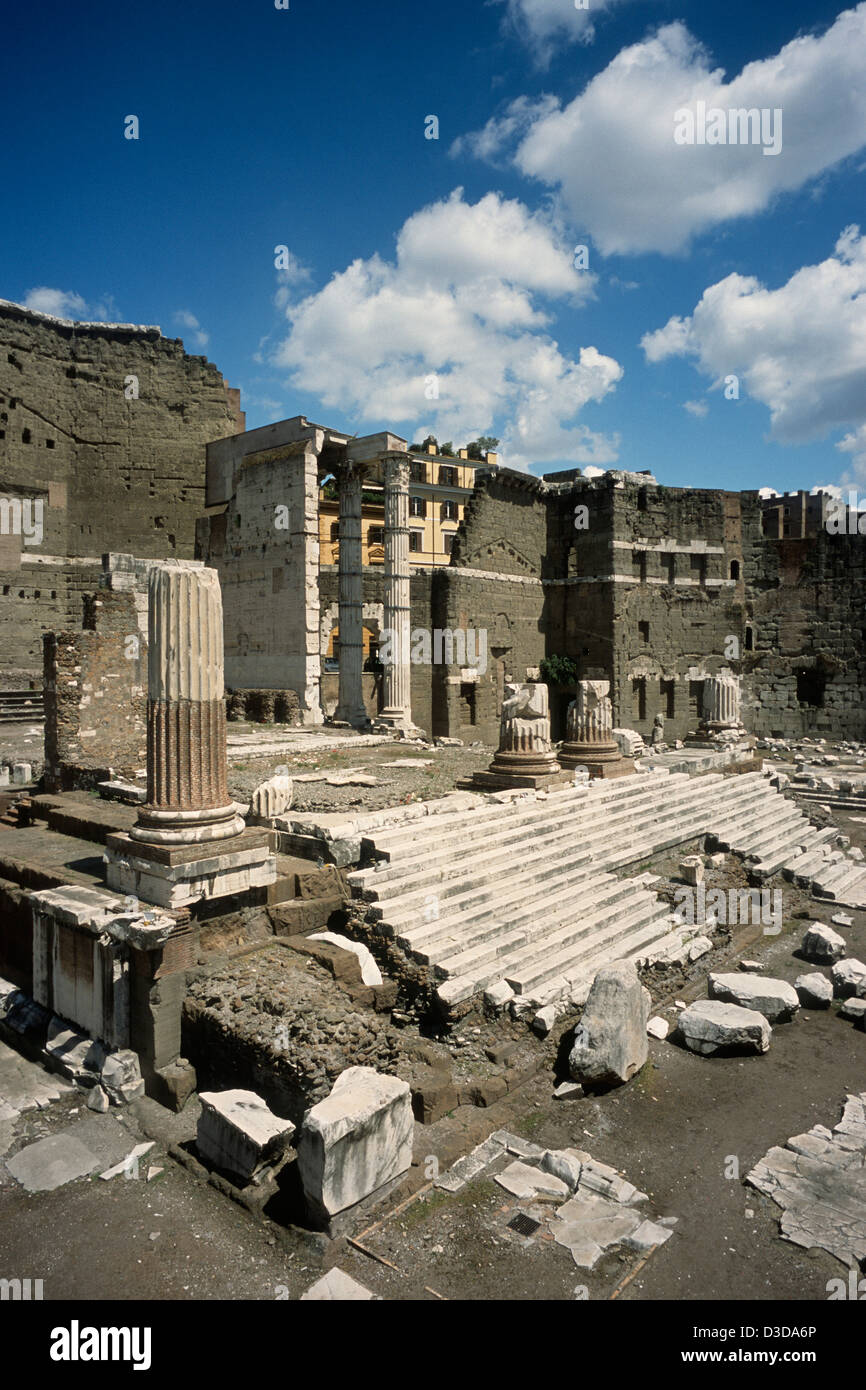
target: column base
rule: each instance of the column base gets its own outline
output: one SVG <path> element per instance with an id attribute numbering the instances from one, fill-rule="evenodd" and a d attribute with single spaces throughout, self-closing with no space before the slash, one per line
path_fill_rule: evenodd
<path id="1" fill-rule="evenodd" d="M 275 882 L 277 875 L 275 855 L 270 851 L 268 831 L 245 828 L 242 832 L 211 847 L 197 844 L 178 846 L 137 841 L 124 832 L 109 835 L 106 842 L 107 882 L 112 890 L 158 906 L 172 908 L 188 907 L 199 901 L 237 895 Z"/>
<path id="2" fill-rule="evenodd" d="M 424 732 L 414 725 L 410 715 L 402 710 L 390 710 L 386 709 L 379 713 L 373 720 L 373 728 L 384 732 L 393 731 L 399 731 L 409 736 L 424 737 Z"/>
<path id="3" fill-rule="evenodd" d="M 558 754 L 559 761 L 564 769 L 572 770 L 578 767 L 584 767 L 588 770 L 590 778 L 610 778 L 634 774 L 636 770 L 633 760 L 624 758 L 615 742 L 600 744 L 590 744 L 575 742 L 566 742 L 561 747 Z"/>
<path id="4" fill-rule="evenodd" d="M 353 728 L 369 728 L 372 719 L 365 708 L 357 708 L 347 709 L 338 706 L 331 717 L 331 722 L 347 725 Z"/>
<path id="5" fill-rule="evenodd" d="M 164 845 L 186 846 L 224 840 L 240 834 L 246 826 L 237 803 L 230 802 L 223 807 L 188 810 L 165 809 L 146 805 L 141 807 L 136 825 L 129 832 L 131 838 L 137 842 Z"/>

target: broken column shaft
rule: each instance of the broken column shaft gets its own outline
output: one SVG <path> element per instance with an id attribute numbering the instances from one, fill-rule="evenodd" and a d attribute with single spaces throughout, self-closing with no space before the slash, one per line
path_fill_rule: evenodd
<path id="1" fill-rule="evenodd" d="M 147 733 L 148 797 L 130 834 L 134 840 L 156 844 L 179 845 L 226 839 L 243 831 L 245 824 L 227 790 L 226 729 L 223 676 L 223 637 L 221 596 L 217 571 L 177 560 L 152 567 L 148 589 L 149 621 Z"/>

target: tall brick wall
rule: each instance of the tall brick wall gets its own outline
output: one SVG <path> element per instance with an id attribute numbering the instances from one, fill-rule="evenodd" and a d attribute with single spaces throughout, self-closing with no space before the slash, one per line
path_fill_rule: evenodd
<path id="1" fill-rule="evenodd" d="M 96 587 L 101 554 L 114 550 L 152 558 L 193 557 L 196 518 L 204 508 L 205 443 L 244 428 L 238 393 L 229 389 L 217 368 L 204 357 L 186 355 L 181 340 L 164 338 L 157 327 L 71 323 L 0 301 L 0 496 L 43 500 L 44 533 L 41 545 L 25 545 L 20 535 L 0 535 L 0 685 L 10 689 L 42 678 L 42 633 L 79 627 L 83 594 Z M 125 383 L 131 375 L 138 379 L 138 399 L 126 399 Z"/>
<path id="2" fill-rule="evenodd" d="M 128 777 L 146 765 L 147 642 L 140 631 L 135 592 L 101 590 L 89 598 L 85 608 L 86 629 L 45 634 L 44 644 L 45 752 L 45 790 L 55 792 L 86 785 L 95 779 L 89 776 L 110 767 Z"/>

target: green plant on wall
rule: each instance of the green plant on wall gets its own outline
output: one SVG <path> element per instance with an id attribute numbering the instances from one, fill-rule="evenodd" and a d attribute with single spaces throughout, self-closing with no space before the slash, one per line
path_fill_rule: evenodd
<path id="1" fill-rule="evenodd" d="M 555 654 L 541 659 L 540 666 L 541 679 L 547 683 L 570 685 L 575 683 L 577 678 L 577 668 L 575 662 L 569 657 Z"/>

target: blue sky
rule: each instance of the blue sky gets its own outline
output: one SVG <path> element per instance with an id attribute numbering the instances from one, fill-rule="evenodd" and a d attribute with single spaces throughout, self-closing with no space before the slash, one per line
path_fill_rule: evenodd
<path id="1" fill-rule="evenodd" d="M 388 427 L 412 440 L 430 431 L 459 445 L 482 432 L 502 437 L 505 461 L 538 472 L 574 465 L 649 469 L 669 485 L 794 488 L 837 482 L 866 486 L 866 273 L 866 203 L 866 6 L 702 0 L 591 0 L 583 13 L 569 0 L 441 0 L 431 7 L 399 0 L 291 0 L 287 11 L 266 0 L 119 5 L 92 0 L 85 10 L 54 1 L 5 16 L 0 165 L 9 208 L 0 228 L 0 296 L 74 317 L 155 323 L 216 363 L 242 394 L 250 427 L 296 413 L 361 434 Z M 768 156 L 758 145 L 677 146 L 674 112 L 698 103 L 783 111 L 781 152 Z M 124 139 L 124 117 L 139 116 L 140 139 Z M 275 247 L 289 248 L 289 271 L 275 270 Z M 574 268 L 575 246 L 587 246 L 589 270 Z M 740 397 L 726 400 L 724 380 L 737 376 Z M 439 139 L 424 138 L 428 116 L 437 116 Z"/>

